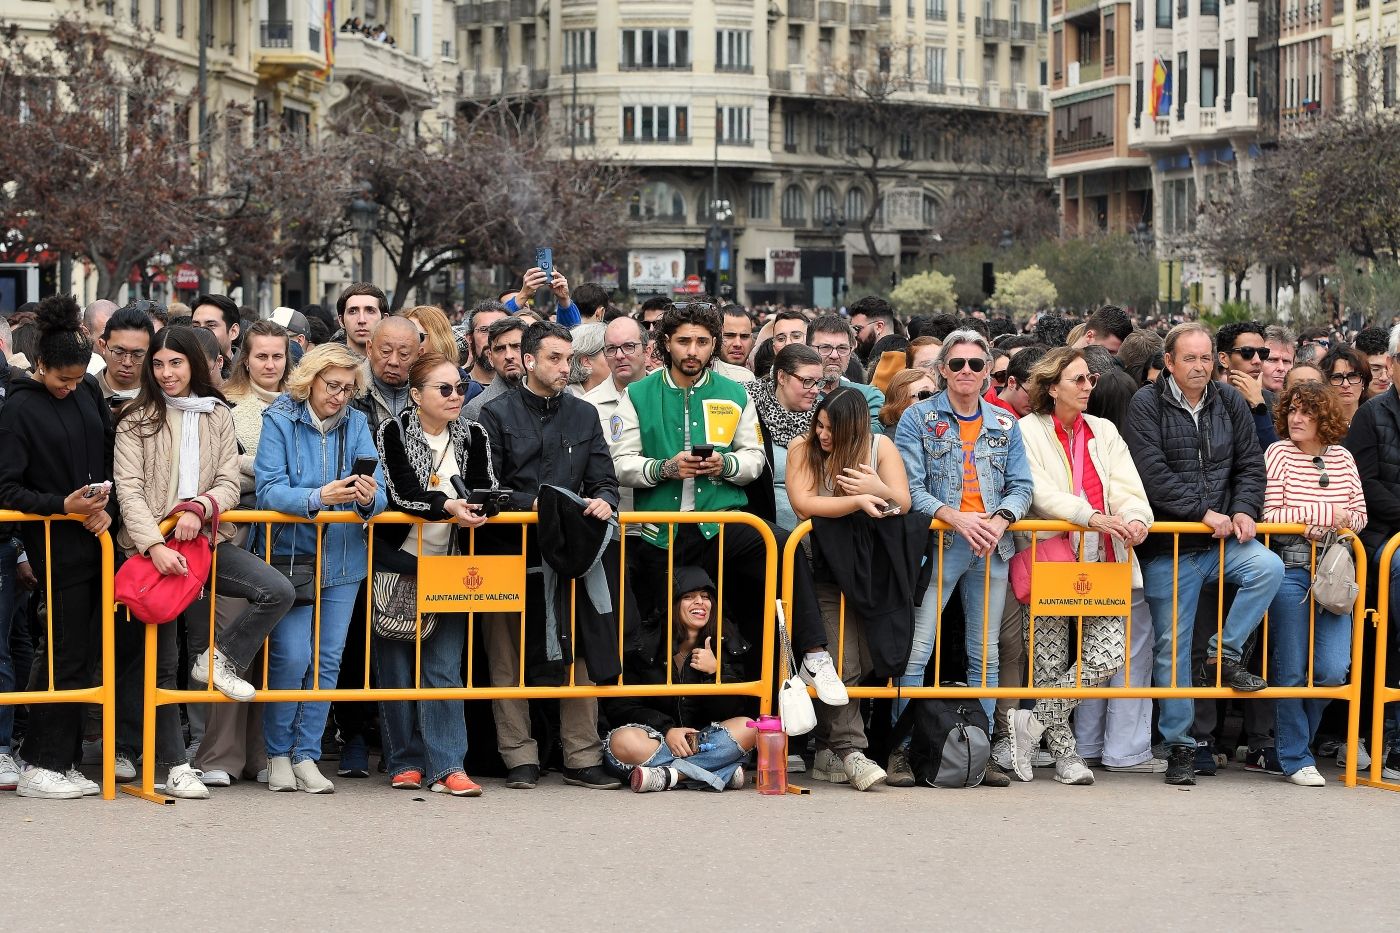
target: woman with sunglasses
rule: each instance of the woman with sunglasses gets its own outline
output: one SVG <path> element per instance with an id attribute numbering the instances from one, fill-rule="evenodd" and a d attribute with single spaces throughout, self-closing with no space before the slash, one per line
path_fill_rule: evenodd
<path id="1" fill-rule="evenodd" d="M 487 521 L 479 507 L 459 498 L 452 480 L 458 476 L 467 489 L 495 487 L 487 437 L 479 424 L 459 420 L 468 386 L 455 363 L 431 351 L 416 362 L 409 375 L 411 407 L 379 427 L 377 439 L 392 508 L 437 524 L 377 526 L 375 533 L 375 612 L 379 611 L 393 580 L 378 574 L 399 574 L 400 581 L 416 579 L 419 556 L 469 552 L 468 531 Z M 426 781 L 434 793 L 479 797 L 482 789 L 462 770 L 468 742 L 461 700 L 387 701 L 380 703 L 386 763 L 393 788 L 419 790 Z M 467 619 L 461 614 L 440 614 L 432 631 L 417 646 L 414 638 L 384 637 L 376 627 L 372 657 L 379 688 L 459 688 Z"/>
<path id="2" fill-rule="evenodd" d="M 1366 395 L 1371 379 L 1369 364 L 1363 356 L 1350 345 L 1338 344 L 1327 351 L 1318 365 L 1335 394 L 1345 423 L 1349 425 Z"/>
<path id="3" fill-rule="evenodd" d="M 307 353 L 286 384 L 286 393 L 267 408 L 255 462 L 258 507 L 313 520 L 321 511 L 352 511 L 360 521 L 319 525 L 296 523 L 273 525 L 270 547 L 273 567 L 296 578 L 310 570 L 315 603 L 296 604 L 269 636 L 268 689 L 334 689 L 357 591 L 367 575 L 366 521 L 385 509 L 386 499 L 379 480 L 382 470 L 366 416 L 349 403 L 367 392 L 368 369 L 361 358 L 341 344 L 322 344 Z M 264 718 L 270 790 L 331 793 L 335 786 L 320 773 L 321 741 L 330 707 L 329 702 L 268 703 Z M 375 462 L 372 472 L 355 476 L 352 468 L 360 458 Z"/>
<path id="4" fill-rule="evenodd" d="M 773 479 L 775 524 L 787 531 L 794 529 L 800 520 L 793 511 L 786 487 L 787 448 L 793 440 L 807 433 L 812 420 L 812 411 L 817 399 L 822 376 L 821 356 L 808 345 L 790 342 L 776 355 L 772 374 L 745 384 L 756 410 Z"/>
<path id="5" fill-rule="evenodd" d="M 1099 375 L 1091 373 L 1082 350 L 1064 347 L 1049 351 L 1031 371 L 1029 389 L 1031 412 L 1019 421 L 1034 482 L 1031 518 L 1064 521 L 1090 529 L 1090 533 L 1070 535 L 1070 541 L 1085 562 L 1131 562 L 1133 589 L 1142 589 L 1141 571 L 1129 549 L 1144 541 L 1154 518 L 1142 482 L 1125 442 L 1112 422 L 1085 414 Z M 1032 686 L 1051 688 L 1095 687 L 1108 683 L 1125 662 L 1126 633 L 1124 617 L 1084 617 L 1078 631 L 1078 658 L 1072 657 L 1076 624 L 1075 617 L 1036 616 L 1033 629 Z M 1043 733 L 1055 762 L 1055 781 L 1065 784 L 1090 785 L 1095 779 L 1079 752 L 1069 719 L 1077 699 L 1039 699 L 1033 711 L 1014 709 L 1006 736 L 1016 778 L 1027 782 L 1033 777 L 1029 754 Z M 1134 636 L 1151 635 L 1151 624 L 1146 617 L 1133 619 Z M 1151 666 L 1134 657 L 1134 668 L 1147 675 Z M 1056 572 L 1043 564 L 1031 567 L 1033 573 Z M 1036 534 L 1041 541 L 1060 535 L 1048 532 Z M 1144 761 L 1151 761 L 1150 748 L 1140 750 Z"/>
<path id="6" fill-rule="evenodd" d="M 1349 426 L 1336 391 L 1315 382 L 1300 382 L 1285 389 L 1276 403 L 1275 420 L 1281 440 L 1271 445 L 1265 455 L 1267 481 L 1261 521 L 1305 524 L 1305 535 L 1272 535 L 1269 544 L 1284 562 L 1284 579 L 1268 612 L 1271 686 L 1333 686 L 1345 683 L 1351 655 L 1351 614 L 1330 612 L 1308 600 L 1315 559 L 1322 555 L 1314 544 L 1330 531 L 1360 532 L 1367 523 L 1366 501 L 1353 454 L 1340 444 Z M 1275 700 L 1275 741 L 1280 766 L 1290 782 L 1304 787 L 1325 785 L 1310 749 L 1328 700 L 1281 698 Z"/>
<path id="7" fill-rule="evenodd" d="M 892 433 L 904 411 L 914 403 L 931 398 L 937 390 L 933 375 L 924 369 L 905 369 L 895 374 L 890 381 L 885 397 L 884 405 L 880 409 L 879 420 L 888 433 Z"/>

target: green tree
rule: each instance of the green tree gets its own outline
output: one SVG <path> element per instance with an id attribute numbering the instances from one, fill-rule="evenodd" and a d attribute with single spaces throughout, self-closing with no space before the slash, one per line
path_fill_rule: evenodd
<path id="1" fill-rule="evenodd" d="M 992 307 L 1017 316 L 1024 316 L 1055 305 L 1058 296 L 1057 290 L 1042 268 L 1033 264 L 1016 273 L 996 273 L 996 289 L 991 298 Z"/>
<path id="2" fill-rule="evenodd" d="M 928 272 L 906 277 L 890 292 L 890 301 L 903 313 L 912 315 L 944 312 L 957 312 L 957 303 L 954 278 L 935 271 Z"/>

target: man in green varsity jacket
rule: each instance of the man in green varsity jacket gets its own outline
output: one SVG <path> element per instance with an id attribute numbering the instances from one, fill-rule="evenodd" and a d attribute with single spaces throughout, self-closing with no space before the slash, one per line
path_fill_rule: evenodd
<path id="1" fill-rule="evenodd" d="M 710 368 L 723 330 L 719 309 L 707 301 L 693 301 L 668 308 L 661 321 L 658 342 L 663 367 L 628 387 L 609 423 L 609 442 L 620 485 L 634 488 L 637 511 L 689 512 L 743 510 L 748 500 L 742 487 L 760 478 L 766 459 L 756 411 L 744 387 Z M 673 543 L 668 525 L 645 525 L 633 583 L 643 612 L 663 611 L 669 591 L 667 549 L 673 548 L 673 566 L 699 565 L 723 583 L 724 610 L 735 619 L 750 643 L 761 644 L 766 547 L 760 534 L 748 525 L 730 524 L 723 533 L 723 577 L 720 573 L 719 524 L 676 524 Z M 848 695 L 825 647 L 827 639 L 807 561 L 796 562 L 792 636 L 795 651 L 806 654 L 799 673 L 817 688 L 819 698 L 831 705 L 845 705 Z M 770 523 L 781 555 L 787 534 Z M 693 450 L 712 447 L 709 457 L 693 456 Z"/>

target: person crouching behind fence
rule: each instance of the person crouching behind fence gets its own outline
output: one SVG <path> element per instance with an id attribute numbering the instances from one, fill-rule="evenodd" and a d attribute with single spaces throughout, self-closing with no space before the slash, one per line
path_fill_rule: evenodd
<path id="1" fill-rule="evenodd" d="M 1271 535 L 1270 546 L 1284 561 L 1284 579 L 1269 609 L 1270 678 L 1275 686 L 1336 686 L 1345 682 L 1351 658 L 1352 620 L 1350 613 L 1335 613 L 1309 602 L 1314 559 L 1321 561 L 1324 549 L 1314 544 L 1331 531 L 1363 531 L 1367 522 L 1367 507 L 1357 465 L 1350 451 L 1340 445 L 1349 424 L 1334 389 L 1314 383 L 1299 383 L 1285 390 L 1278 399 L 1274 416 L 1280 439 L 1265 452 L 1267 483 L 1262 521 L 1306 524 L 1306 535 Z M 1290 782 L 1302 786 L 1324 786 L 1325 780 L 1317 770 L 1311 747 L 1328 699 L 1280 698 L 1275 701 L 1275 735 L 1280 766 Z"/>
<path id="2" fill-rule="evenodd" d="M 1133 588 L 1141 588 L 1141 572 L 1129 549 L 1145 541 L 1153 516 L 1141 481 L 1125 443 L 1111 422 L 1085 414 L 1097 377 L 1090 372 L 1082 350 L 1057 347 L 1031 369 L 1029 385 L 1031 412 L 1019 420 L 1034 485 L 1031 513 L 1032 518 L 1070 522 L 1093 530 L 1083 537 L 1083 561 L 1118 563 L 1132 561 Z M 1039 616 L 1034 619 L 1031 685 L 1048 688 L 1096 687 L 1107 683 L 1126 661 L 1125 617 L 1083 617 L 1079 630 L 1079 662 L 1071 657 L 1075 619 L 1069 616 Z M 1095 778 L 1078 752 L 1069 717 L 1078 700 L 1041 698 L 1032 710 L 1012 710 L 1006 751 L 1018 780 L 1032 779 L 1031 757 L 1043 731 L 1055 761 L 1055 780 L 1063 784 L 1091 785 Z M 1039 533 L 1042 541 L 1057 534 Z M 1081 536 L 1073 535 L 1070 540 L 1077 545 Z M 1150 624 L 1144 616 L 1137 624 Z"/>
<path id="3" fill-rule="evenodd" d="M 239 501 L 239 463 L 237 434 L 231 411 L 211 381 L 207 360 L 191 328 L 171 327 L 156 333 L 142 369 L 140 393 L 120 414 L 116 429 L 114 478 L 122 522 L 116 541 L 125 555 L 144 554 L 163 576 L 187 574 L 183 557 L 168 546 L 159 524 L 180 504 L 194 511 L 181 511 L 172 536 L 187 542 L 217 526 L 216 594 L 248 601 L 243 612 L 215 634 L 215 644 L 192 661 L 191 681 L 212 685 L 227 697 L 244 703 L 255 697 L 254 687 L 241 677 L 269 633 L 290 608 L 296 595 L 289 581 L 257 557 L 233 543 L 234 526 L 216 524 L 218 513 L 236 508 Z M 119 622 L 122 641 L 132 646 L 118 675 L 119 749 L 129 754 L 141 737 L 144 632 L 135 620 Z M 169 704 L 156 707 L 156 748 L 144 750 L 170 769 L 166 792 L 178 798 L 203 799 L 209 793 L 188 762 L 177 706 Z M 173 690 L 178 652 L 176 625 L 157 626 L 157 686 Z M 207 617 L 190 621 L 192 626 L 208 625 Z"/>
<path id="4" fill-rule="evenodd" d="M 287 392 L 266 409 L 255 465 L 258 507 L 314 520 L 321 511 L 353 511 L 363 523 L 384 510 L 387 501 L 380 483 L 382 472 L 366 417 L 348 404 L 366 391 L 367 373 L 359 357 L 340 344 L 323 344 L 308 352 L 287 383 Z M 269 636 L 268 689 L 334 689 L 356 593 L 367 574 L 367 527 L 361 523 L 331 523 L 322 528 L 319 571 L 317 575 L 317 527 L 306 523 L 274 524 L 271 536 L 272 566 L 298 586 L 297 602 Z M 335 786 L 320 773 L 321 741 L 329 710 L 329 702 L 269 703 L 263 719 L 271 790 L 331 793 Z M 372 475 L 350 475 L 358 457 L 376 461 Z M 319 599 L 319 630 L 313 616 Z"/>
<path id="5" fill-rule="evenodd" d="M 459 477 L 467 489 L 494 488 L 488 439 L 479 424 L 458 420 L 469 386 L 455 363 L 436 353 L 427 353 L 409 371 L 410 406 L 399 415 L 383 422 L 376 433 L 391 508 L 440 524 L 386 524 L 375 528 L 375 577 L 372 588 L 375 635 L 372 656 L 378 688 L 461 688 L 462 653 L 466 634 L 466 615 L 459 613 L 437 614 L 432 630 L 421 620 L 421 648 L 415 644 L 416 582 L 419 555 L 469 554 L 469 531 L 487 521 L 480 507 L 458 497 L 452 480 Z M 463 770 L 468 738 L 461 699 L 424 701 L 385 701 L 380 704 L 387 767 L 393 788 L 417 790 L 427 776 L 432 792 L 477 797 L 483 791 Z M 415 679 L 415 656 L 420 672 Z"/>
<path id="6" fill-rule="evenodd" d="M 628 779 L 634 792 L 666 790 L 682 785 L 718 791 L 743 787 L 742 759 L 755 745 L 757 733 L 742 714 L 745 698 L 720 696 L 608 698 L 601 705 L 610 723 L 626 723 L 611 730 L 603 744 L 609 767 Z M 627 685 L 668 683 L 683 684 L 712 684 L 720 681 L 740 682 L 747 679 L 744 661 L 752 648 L 732 622 L 719 627 L 715 584 L 701 567 L 677 566 L 674 570 L 673 600 L 669 625 L 664 610 L 655 613 L 628 638 L 623 676 Z"/>

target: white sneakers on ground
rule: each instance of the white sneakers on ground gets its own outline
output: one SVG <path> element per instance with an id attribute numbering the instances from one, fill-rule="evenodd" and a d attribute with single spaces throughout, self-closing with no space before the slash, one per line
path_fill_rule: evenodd
<path id="1" fill-rule="evenodd" d="M 94 796 L 101 793 L 101 789 L 99 785 L 86 777 L 77 768 L 71 768 L 64 775 L 69 781 L 80 788 L 83 796 Z"/>
<path id="2" fill-rule="evenodd" d="M 266 782 L 269 790 L 276 792 L 295 792 L 297 788 L 297 783 L 289 755 L 269 757 Z"/>
<path id="3" fill-rule="evenodd" d="M 17 796 L 41 799 L 77 799 L 84 796 L 84 788 L 68 779 L 66 774 L 38 767 L 33 767 L 23 772 L 17 783 Z"/>
<path id="4" fill-rule="evenodd" d="M 14 757 L 8 753 L 2 753 L 0 757 L 0 791 L 11 791 L 16 790 L 21 775 L 19 766 Z"/>
<path id="5" fill-rule="evenodd" d="M 210 795 L 206 786 L 201 780 L 199 774 L 189 763 L 171 767 L 168 773 L 165 792 L 169 796 L 181 799 L 208 799 Z"/>
<path id="6" fill-rule="evenodd" d="M 213 649 L 212 675 L 214 688 L 230 699 L 240 702 L 248 702 L 254 698 L 256 691 L 252 684 L 241 678 L 232 662 L 216 649 Z M 192 680 L 202 684 L 208 684 L 210 676 L 210 650 L 208 648 L 195 659 L 190 676 Z"/>
<path id="7" fill-rule="evenodd" d="M 819 749 L 815 755 L 812 772 L 813 778 L 820 781 L 826 781 L 837 784 L 847 783 L 849 778 L 839 757 L 829 749 Z"/>
<path id="8" fill-rule="evenodd" d="M 849 783 L 858 790 L 865 791 L 886 780 L 886 771 L 860 751 L 852 751 L 844 760 L 830 749 L 820 749 L 815 756 L 812 774 L 815 779 L 837 784 Z"/>
<path id="9" fill-rule="evenodd" d="M 1094 776 L 1084 760 L 1078 756 L 1067 756 L 1056 761 L 1054 780 L 1061 784 L 1085 786 L 1094 784 Z"/>
<path id="10" fill-rule="evenodd" d="M 130 783 L 136 779 L 137 773 L 133 759 L 126 754 L 118 753 L 115 757 L 115 777 L 118 783 Z"/>
<path id="11" fill-rule="evenodd" d="M 1011 752 L 1013 777 L 1027 783 L 1033 779 L 1032 760 L 1044 732 L 1045 728 L 1030 710 L 1016 709 L 1009 712 L 1011 727 L 1007 737 Z"/>
<path id="12" fill-rule="evenodd" d="M 824 651 L 819 654 L 807 654 L 799 668 L 799 675 L 804 682 L 815 687 L 818 699 L 825 704 L 831 706 L 844 706 L 850 701 L 846 687 L 837 673 L 831 655 Z"/>
<path id="13" fill-rule="evenodd" d="M 1363 771 L 1371 767 L 1372 761 L 1364 740 L 1358 742 L 1357 771 Z M 1338 768 L 1346 769 L 1347 765 L 1347 746 L 1344 742 L 1339 747 L 1336 753 L 1335 761 Z"/>
<path id="14" fill-rule="evenodd" d="M 203 772 L 201 780 L 206 787 L 227 787 L 231 786 L 233 782 L 232 777 L 228 772 L 220 769 L 211 769 Z"/>
<path id="15" fill-rule="evenodd" d="M 1287 780 L 1295 785 L 1307 787 L 1325 787 L 1326 781 L 1315 766 L 1306 766 L 1287 776 Z"/>
<path id="16" fill-rule="evenodd" d="M 322 774 L 316 761 L 307 759 L 292 764 L 292 771 L 294 775 L 297 789 L 313 794 L 327 794 L 334 793 L 335 785 Z"/>

